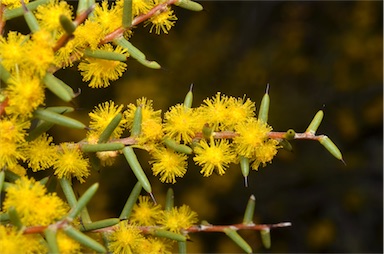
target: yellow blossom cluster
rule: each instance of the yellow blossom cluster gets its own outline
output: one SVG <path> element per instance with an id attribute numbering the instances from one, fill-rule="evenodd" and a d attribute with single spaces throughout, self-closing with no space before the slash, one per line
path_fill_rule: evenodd
<path id="1" fill-rule="evenodd" d="M 171 253 L 172 242 L 168 239 L 154 236 L 150 234 L 148 236 L 144 236 L 142 232 L 136 226 L 141 226 L 145 227 L 151 226 L 156 227 L 162 230 L 168 230 L 174 233 L 180 233 L 193 225 L 197 222 L 197 214 L 185 205 L 167 210 L 162 210 L 160 205 L 157 205 L 152 202 L 148 196 L 139 196 L 139 202 L 134 205 L 131 217 L 130 216 L 131 224 L 126 221 L 120 222 L 115 231 L 108 235 L 109 245 L 110 250 L 114 253 Z"/>

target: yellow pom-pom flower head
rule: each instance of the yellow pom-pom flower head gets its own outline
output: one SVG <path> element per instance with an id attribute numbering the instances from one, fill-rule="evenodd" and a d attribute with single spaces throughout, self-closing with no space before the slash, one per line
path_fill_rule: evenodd
<path id="1" fill-rule="evenodd" d="M 150 162 L 152 165 L 153 175 L 160 175 L 161 182 L 172 183 L 172 184 L 176 183 L 176 177 L 183 177 L 187 170 L 187 155 L 183 154 L 177 153 L 170 149 L 161 148 L 155 150 L 151 153 L 153 158 Z"/>
<path id="2" fill-rule="evenodd" d="M 221 140 L 214 140 L 211 138 L 209 143 L 203 138 L 195 148 L 194 151 L 196 155 L 193 159 L 196 163 L 198 165 L 202 166 L 201 172 L 205 178 L 209 176 L 216 170 L 219 175 L 223 175 L 230 163 L 234 162 L 235 158 L 236 158 L 232 148 L 228 140 L 223 139 Z"/>

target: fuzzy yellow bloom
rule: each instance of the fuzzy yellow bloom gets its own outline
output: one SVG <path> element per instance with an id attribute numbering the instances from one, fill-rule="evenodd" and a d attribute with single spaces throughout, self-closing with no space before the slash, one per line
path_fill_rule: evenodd
<path id="1" fill-rule="evenodd" d="M 161 215 L 161 206 L 157 204 L 157 205 L 154 204 L 151 199 L 147 196 L 139 196 L 138 201 L 138 203 L 134 205 L 130 219 L 131 222 L 138 225 L 147 226 L 156 225 L 156 224 L 159 219 Z"/>
<path id="2" fill-rule="evenodd" d="M 21 1 L 19 0 L 2 0 L 1 3 L 1 4 L 6 6 L 7 8 L 12 9 L 19 7 L 21 7 Z M 29 3 L 29 0 L 24 0 L 25 3 Z"/>
<path id="3" fill-rule="evenodd" d="M 144 237 L 141 233 L 140 229 L 132 225 L 129 225 L 127 221 L 121 221 L 115 231 L 109 234 L 108 237 L 109 242 L 108 247 L 110 252 L 114 253 L 129 254 L 137 253 L 141 253 L 141 244 L 145 241 Z"/>
<path id="4" fill-rule="evenodd" d="M 143 98 L 137 99 L 136 104 L 142 106 L 142 116 L 141 133 L 138 138 L 139 144 L 142 145 L 146 142 L 146 145 L 151 147 L 146 147 L 147 151 L 152 149 L 151 143 L 162 139 L 163 135 L 162 123 L 161 114 L 161 110 L 154 111 L 153 106 L 153 101 L 146 98 L 142 97 Z M 128 129 L 132 129 L 134 116 L 137 106 L 132 103 L 128 105 L 128 109 L 124 113 L 127 120 L 127 125 Z"/>
<path id="5" fill-rule="evenodd" d="M 180 206 L 182 207 L 173 207 L 171 210 L 167 211 L 163 211 L 163 217 L 159 222 L 165 229 L 170 231 L 172 232 L 179 233 L 184 229 L 186 229 L 190 227 L 198 221 L 197 217 L 197 213 L 191 210 L 189 206 L 185 205 Z"/>
<path id="6" fill-rule="evenodd" d="M 235 147 L 236 151 L 238 154 L 248 158 L 254 158 L 256 155 L 256 150 L 266 141 L 268 137 L 268 133 L 273 129 L 262 121 L 254 118 L 250 118 L 247 122 L 239 124 L 235 127 L 235 130 L 238 135 L 233 140 Z"/>
<path id="7" fill-rule="evenodd" d="M 205 177 L 210 176 L 216 168 L 218 175 L 223 175 L 226 169 L 230 163 L 234 162 L 235 158 L 235 155 L 230 145 L 228 140 L 215 140 L 214 141 L 212 137 L 209 144 L 206 140 L 201 140 L 198 146 L 195 147 L 194 151 L 196 155 L 193 159 L 197 165 L 203 166 L 200 172 Z"/>
<path id="8" fill-rule="evenodd" d="M 273 139 L 269 139 L 266 141 L 260 146 L 256 149 L 256 157 L 255 161 L 251 165 L 253 169 L 257 170 L 260 164 L 264 165 L 265 167 L 266 163 L 272 161 L 272 160 L 277 153 L 280 146 L 279 145 L 279 141 Z"/>
<path id="9" fill-rule="evenodd" d="M 99 58 L 86 57 L 78 66 L 79 71 L 80 70 L 83 77 L 83 81 L 92 81 L 89 83 L 89 87 L 96 88 L 104 88 L 110 86 L 110 81 L 114 81 L 121 77 L 124 71 L 126 70 L 127 64 L 123 62 L 112 60 L 99 59 Z M 104 44 L 100 49 L 112 52 L 122 53 L 126 53 L 127 51 L 119 46 L 114 49 L 111 44 Z"/>
<path id="10" fill-rule="evenodd" d="M 69 19 L 71 19 L 72 15 L 72 6 L 70 5 L 65 1 L 52 0 L 47 4 L 43 5 L 39 5 L 37 9 L 36 10 L 35 16 L 39 23 L 41 29 L 45 29 L 49 31 L 56 32 L 63 29 L 60 23 L 60 16 L 63 15 L 67 17 Z"/>
<path id="11" fill-rule="evenodd" d="M 247 119 L 255 116 L 255 103 L 250 100 L 249 98 L 245 100 L 244 98 L 239 98 L 229 97 L 228 101 L 227 110 L 227 115 L 226 120 L 223 124 L 225 125 L 225 130 L 233 130 L 235 126 L 241 123 L 246 121 Z"/>
<path id="12" fill-rule="evenodd" d="M 82 153 L 77 147 L 71 148 L 68 145 L 64 144 L 60 146 L 62 150 L 58 155 L 57 159 L 54 163 L 54 167 L 55 171 L 54 174 L 58 176 L 58 178 L 65 178 L 70 179 L 75 176 L 82 184 L 85 181 L 84 178 L 88 177 L 90 173 L 89 168 L 89 160 L 83 157 Z M 75 144 L 70 144 L 73 145 Z"/>
<path id="13" fill-rule="evenodd" d="M 89 113 L 90 121 L 89 127 L 91 128 L 90 134 L 96 134 L 100 135 L 105 129 L 111 121 L 116 115 L 122 111 L 124 105 L 117 105 L 112 101 L 108 101 L 101 103 L 95 107 L 93 111 Z M 127 120 L 123 118 L 113 132 L 110 139 L 116 139 L 120 137 L 124 130 Z"/>
<path id="14" fill-rule="evenodd" d="M 25 177 L 22 177 L 15 182 L 15 184 L 7 188 L 3 205 L 3 209 L 6 211 L 12 207 L 15 208 L 23 225 L 28 226 L 41 225 L 46 226 L 55 222 L 63 217 L 68 211 L 68 207 L 60 198 L 56 196 L 56 193 L 49 193 L 48 195 L 46 188 L 40 183 L 35 181 L 33 178 L 29 179 Z"/>
<path id="15" fill-rule="evenodd" d="M 149 162 L 152 164 L 152 171 L 155 176 L 160 175 L 161 182 L 172 183 L 172 184 L 176 183 L 176 177 L 183 177 L 187 171 L 186 166 L 187 168 L 187 155 L 174 152 L 173 150 L 162 148 L 154 150 L 151 154 L 153 158 L 153 160 Z"/>
<path id="16" fill-rule="evenodd" d="M 28 253 L 45 253 L 48 251 L 46 247 L 43 243 L 43 239 L 42 236 L 35 234 L 31 235 L 31 234 L 26 235 L 19 232 L 16 228 L 2 225 L 0 225 L 0 249 L 2 254 Z"/>
<path id="17" fill-rule="evenodd" d="M 228 109 L 229 103 L 229 99 L 227 96 L 223 95 L 219 92 L 212 98 L 208 98 L 204 100 L 205 106 L 204 104 L 197 109 L 200 117 L 202 117 L 203 125 L 206 123 L 210 125 L 214 131 L 225 130 L 226 123 L 229 119 L 228 118 L 229 114 Z"/>
<path id="18" fill-rule="evenodd" d="M 0 120 L 0 145 L 0 168 L 7 167 L 15 167 L 18 160 L 24 160 L 25 158 L 23 154 L 23 148 L 25 144 L 25 137 L 26 133 L 25 130 L 30 127 L 30 122 L 26 122 L 26 121 L 15 118 L 4 118 Z"/>
<path id="19" fill-rule="evenodd" d="M 45 98 L 44 87 L 39 78 L 29 73 L 22 73 L 17 77 L 11 78 L 5 92 L 8 96 L 9 100 L 6 110 L 8 114 L 20 115 L 21 116 L 28 117 L 32 116 L 32 112 L 40 105 L 43 104 Z"/>
<path id="20" fill-rule="evenodd" d="M 25 63 L 23 67 L 30 72 L 34 71 L 37 74 L 41 77 L 45 74 L 49 66 L 53 63 L 54 59 L 54 53 L 52 48 L 55 43 L 50 33 L 44 30 L 39 31 L 34 33 L 31 39 L 25 45 Z"/>
<path id="21" fill-rule="evenodd" d="M 177 18 L 173 11 L 170 7 L 167 7 L 167 9 L 154 16 L 152 16 L 147 22 L 146 20 L 145 26 L 151 24 L 150 33 L 154 29 L 156 34 L 160 34 L 161 31 L 167 34 L 169 30 L 173 27 Z M 154 0 L 156 6 L 159 2 L 158 0 Z"/>
<path id="22" fill-rule="evenodd" d="M 164 118 L 165 123 L 164 124 L 164 131 L 167 137 L 176 140 L 177 143 L 182 141 L 186 144 L 191 143 L 192 139 L 195 135 L 195 133 L 201 131 L 203 125 L 199 125 L 198 116 L 194 110 L 190 108 L 186 108 L 183 104 L 178 104 L 173 106 L 165 113 Z"/>
<path id="23" fill-rule="evenodd" d="M 57 242 L 60 252 L 61 253 L 66 254 L 70 254 L 81 253 L 81 247 L 82 247 L 79 242 L 73 239 L 66 235 L 63 231 L 59 230 L 57 233 Z"/>
<path id="24" fill-rule="evenodd" d="M 172 252 L 170 251 L 172 242 L 169 240 L 165 238 L 147 237 L 143 242 L 140 249 L 141 253 L 152 254 L 171 254 Z"/>
<path id="25" fill-rule="evenodd" d="M 103 35 L 105 35 L 115 30 L 121 26 L 122 24 L 122 8 L 113 4 L 112 3 L 111 8 L 107 8 L 109 4 L 108 1 L 102 1 L 101 4 L 97 5 L 93 13 L 94 15 L 92 18 L 93 21 L 97 22 L 102 29 L 103 31 Z"/>
<path id="26" fill-rule="evenodd" d="M 11 71 L 15 70 L 16 66 L 17 66 L 24 62 L 26 52 L 24 47 L 22 45 L 27 37 L 17 32 L 11 31 L 7 34 L 7 38 L 0 36 L 0 51 L 1 63 L 7 70 Z M 19 3 L 21 1 L 16 1 Z"/>
<path id="27" fill-rule="evenodd" d="M 28 143 L 24 151 L 25 155 L 27 159 L 28 165 L 34 172 L 47 169 L 52 166 L 54 162 L 57 157 L 57 148 L 52 144 L 53 138 L 48 136 L 47 134 L 43 134 L 35 140 Z"/>

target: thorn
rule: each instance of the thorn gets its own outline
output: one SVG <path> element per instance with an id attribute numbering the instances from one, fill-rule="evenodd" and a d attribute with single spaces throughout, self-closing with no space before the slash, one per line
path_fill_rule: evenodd
<path id="1" fill-rule="evenodd" d="M 193 87 L 193 83 L 191 83 L 189 91 L 192 92 Z"/>
<path id="2" fill-rule="evenodd" d="M 248 180 L 247 176 L 244 176 L 244 181 L 245 187 L 248 187 Z"/>
<path id="3" fill-rule="evenodd" d="M 155 205 L 157 204 L 156 200 L 152 192 L 148 194 L 151 196 L 151 197 Z"/>
<path id="4" fill-rule="evenodd" d="M 73 98 L 75 98 L 81 94 L 81 88 L 78 88 L 78 89 L 77 93 L 75 93 Z"/>
<path id="5" fill-rule="evenodd" d="M 346 162 L 342 159 L 344 158 L 342 158 L 340 159 L 342 163 L 346 166 L 347 166 Z"/>
<path id="6" fill-rule="evenodd" d="M 268 94 L 269 93 L 269 89 L 270 87 L 269 83 L 267 83 L 266 92 L 264 93 Z"/>

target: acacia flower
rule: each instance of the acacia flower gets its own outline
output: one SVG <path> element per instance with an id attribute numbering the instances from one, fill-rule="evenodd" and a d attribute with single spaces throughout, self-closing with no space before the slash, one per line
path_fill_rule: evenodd
<path id="1" fill-rule="evenodd" d="M 224 121 L 225 129 L 228 130 L 233 130 L 234 126 L 238 124 L 246 121 L 247 119 L 255 116 L 255 103 L 250 100 L 249 98 L 245 100 L 245 98 L 241 98 L 229 97 L 228 101 L 227 110 L 227 115 L 225 123 Z"/>
<path id="2" fill-rule="evenodd" d="M 151 197 L 145 196 L 139 196 L 138 200 L 139 200 L 137 204 L 134 205 L 130 219 L 130 221 L 138 225 L 147 226 L 156 225 L 156 223 L 160 217 L 161 213 L 161 206 L 159 205 L 155 205 L 150 198 Z"/>
<path id="3" fill-rule="evenodd" d="M 260 164 L 264 165 L 265 167 L 266 163 L 271 161 L 277 153 L 279 151 L 277 150 L 280 146 L 279 145 L 279 141 L 278 141 L 274 139 L 269 139 L 266 141 L 256 149 L 256 158 L 254 162 L 252 163 L 251 167 L 256 170 L 257 170 Z"/>
<path id="4" fill-rule="evenodd" d="M 68 236 L 61 230 L 58 230 L 57 233 L 57 242 L 60 252 L 61 253 L 68 254 L 77 253 L 81 253 L 81 247 L 82 247 L 79 242 Z"/>
<path id="5" fill-rule="evenodd" d="M 57 30 L 62 30 L 62 27 L 60 23 L 60 16 L 63 15 L 67 17 L 67 18 L 71 20 L 72 12 L 72 6 L 71 6 L 65 1 L 64 1 L 53 0 L 48 3 L 43 5 L 39 5 L 36 10 L 35 15 L 36 18 L 39 22 L 40 27 L 49 31 L 52 31 L 57 32 Z"/>
<path id="6" fill-rule="evenodd" d="M 24 46 L 26 53 L 24 57 L 25 59 L 25 63 L 23 67 L 27 70 L 36 72 L 41 78 L 45 74 L 49 66 L 53 63 L 54 59 L 54 53 L 52 48 L 55 42 L 49 32 L 44 30 L 40 30 L 32 34 L 31 40 L 27 41 Z"/>
<path id="7" fill-rule="evenodd" d="M 238 154 L 248 158 L 255 158 L 257 149 L 266 141 L 268 137 L 268 133 L 273 129 L 262 121 L 254 118 L 250 118 L 244 123 L 239 124 L 235 126 L 235 130 L 238 135 L 233 138 L 233 144 L 235 145 L 235 149 Z"/>
<path id="8" fill-rule="evenodd" d="M 100 3 L 102 4 L 96 6 L 94 11 L 93 14 L 92 20 L 98 23 L 100 27 L 101 27 L 103 31 L 103 35 L 105 35 L 117 29 L 118 28 L 122 25 L 122 8 L 113 4 L 112 4 L 111 8 L 107 8 L 109 4 L 108 1 L 104 1 Z"/>
<path id="9" fill-rule="evenodd" d="M 3 209 L 6 211 L 12 207 L 15 208 L 23 225 L 28 226 L 39 225 L 46 226 L 55 222 L 63 217 L 68 211 L 68 207 L 60 198 L 56 196 L 56 193 L 48 193 L 45 187 L 40 182 L 36 182 L 33 178 L 29 179 L 25 177 L 21 177 L 20 179 L 16 180 L 15 184 L 6 189 L 5 200 L 4 198 Z"/>
<path id="10" fill-rule="evenodd" d="M 128 254 L 137 253 L 141 253 L 141 244 L 145 241 L 144 237 L 141 233 L 141 231 L 138 227 L 133 225 L 129 225 L 127 221 L 123 221 L 119 223 L 117 228 L 113 232 L 108 235 L 108 240 L 109 242 L 108 247 L 110 252 L 115 253 Z"/>
<path id="11" fill-rule="evenodd" d="M 179 142 L 183 141 L 186 144 L 191 143 L 194 136 L 196 132 L 201 131 L 202 127 L 198 125 L 197 117 L 198 117 L 194 110 L 190 108 L 186 108 L 183 104 L 178 104 L 171 107 L 170 110 L 165 113 L 164 118 L 165 123 L 164 124 L 164 131 L 166 134 L 166 136 Z"/>
<path id="12" fill-rule="evenodd" d="M 229 164 L 235 160 L 235 155 L 230 145 L 228 140 L 223 139 L 221 140 L 215 140 L 214 141 L 212 137 L 209 144 L 204 139 L 200 141 L 198 146 L 195 147 L 194 151 L 196 155 L 195 155 L 193 159 L 197 165 L 203 166 L 200 172 L 205 177 L 210 176 L 216 168 L 218 175 L 224 175 L 225 171 Z"/>
<path id="13" fill-rule="evenodd" d="M 161 11 L 159 14 L 152 16 L 149 20 L 145 22 L 145 26 L 146 26 L 151 23 L 152 24 L 150 30 L 151 33 L 154 28 L 156 34 L 160 34 L 161 30 L 162 31 L 166 34 L 167 34 L 169 30 L 173 27 L 177 18 L 173 11 L 170 7 L 166 7 L 166 9 Z M 154 0 L 156 6 L 159 2 L 158 0 Z"/>
<path id="14" fill-rule="evenodd" d="M 57 154 L 57 148 L 52 144 L 53 138 L 47 135 L 48 134 L 44 134 L 39 137 L 33 141 L 29 142 L 24 151 L 25 156 L 27 159 L 28 165 L 34 172 L 47 169 L 52 166 L 56 158 Z"/>
<path id="15" fill-rule="evenodd" d="M 191 210 L 189 206 L 185 205 L 180 206 L 182 207 L 173 207 L 171 210 L 167 211 L 163 211 L 163 217 L 159 222 L 159 224 L 163 226 L 166 230 L 168 230 L 172 232 L 179 233 L 184 229 L 187 229 L 197 222 L 198 222 L 197 215 L 197 213 Z"/>
<path id="16" fill-rule="evenodd" d="M 89 127 L 93 130 L 89 134 L 97 133 L 99 136 L 103 132 L 108 125 L 115 116 L 122 111 L 123 105 L 115 105 L 114 101 L 110 100 L 103 103 L 98 104 L 93 111 L 89 113 L 90 121 Z M 123 118 L 113 132 L 111 136 L 112 139 L 116 139 L 120 137 L 124 130 L 127 120 Z"/>
<path id="17" fill-rule="evenodd" d="M 1 253 L 7 254 L 20 253 L 45 253 L 48 251 L 45 244 L 42 244 L 42 240 L 40 236 L 35 234 L 21 234 L 19 230 L 14 227 L 4 226 L 6 225 L 0 225 L 0 239 Z"/>
<path id="18" fill-rule="evenodd" d="M 24 160 L 25 158 L 22 151 L 25 144 L 25 137 L 26 133 L 25 130 L 30 127 L 30 122 L 18 119 L 14 117 L 12 118 L 6 118 L 0 119 L 0 164 L 0 168 L 6 167 L 10 167 L 12 168 L 16 166 L 19 159 Z"/>
<path id="19" fill-rule="evenodd" d="M 136 105 L 141 105 L 142 109 L 142 115 L 141 134 L 137 137 L 139 146 L 145 143 L 149 146 L 154 142 L 160 140 L 163 136 L 162 122 L 161 115 L 161 110 L 154 111 L 153 106 L 153 101 L 143 97 L 136 100 Z M 125 117 L 127 120 L 127 126 L 130 130 L 132 128 L 133 124 L 134 115 L 137 108 L 135 104 L 130 103 L 127 110 L 124 113 Z M 151 151 L 152 146 L 146 149 Z"/>
<path id="20" fill-rule="evenodd" d="M 0 50 L 1 64 L 8 70 L 13 71 L 17 65 L 24 62 L 25 57 L 26 53 L 25 49 L 22 45 L 22 43 L 26 40 L 26 36 L 19 33 L 17 32 L 11 31 L 7 33 L 7 38 L 0 36 Z M 16 2 L 20 3 L 20 1 Z"/>
<path id="21" fill-rule="evenodd" d="M 172 252 L 170 251 L 172 242 L 168 239 L 164 238 L 160 238 L 148 236 L 142 244 L 140 249 L 141 253 L 152 254 L 171 254 Z"/>
<path id="22" fill-rule="evenodd" d="M 200 106 L 198 109 L 199 116 L 205 120 L 203 124 L 207 123 L 212 127 L 214 131 L 219 130 L 225 130 L 225 124 L 227 120 L 228 122 L 228 117 L 230 113 L 228 110 L 229 103 L 229 99 L 227 96 L 223 95 L 219 92 L 212 98 L 208 98 L 204 100 L 205 105 Z"/>
<path id="23" fill-rule="evenodd" d="M 84 178 L 88 177 L 90 173 L 89 168 L 89 160 L 83 157 L 81 152 L 77 146 L 73 147 L 69 147 L 66 143 L 61 146 L 62 151 L 58 152 L 57 159 L 53 165 L 55 170 L 54 174 L 58 176 L 58 178 L 64 178 L 71 179 L 71 177 L 76 177 L 81 183 L 85 182 Z M 73 146 L 75 144 L 69 144 Z"/>
<path id="24" fill-rule="evenodd" d="M 133 17 L 143 14 L 147 13 L 154 5 L 154 3 L 153 1 L 143 0 L 132 0 L 132 13 Z M 117 1 L 116 2 L 116 6 L 120 7 L 118 8 L 123 8 L 124 0 L 119 0 Z"/>
<path id="25" fill-rule="evenodd" d="M 172 184 L 176 183 L 175 177 L 183 177 L 187 170 L 187 155 L 174 152 L 173 150 L 162 148 L 154 150 L 152 153 L 153 161 L 149 161 L 152 165 L 152 171 L 155 176 L 160 175 L 161 182 L 172 183 Z"/>
<path id="26" fill-rule="evenodd" d="M 17 8 L 21 6 L 21 1 L 19 0 L 2 0 L 1 3 L 1 4 L 6 6 L 8 9 L 12 9 Z M 24 1 L 26 4 L 29 3 L 29 0 L 24 0 Z"/>
<path id="27" fill-rule="evenodd" d="M 121 77 L 123 73 L 126 69 L 127 65 L 126 63 L 120 61 L 100 59 L 98 58 L 87 57 L 78 65 L 78 69 L 80 70 L 83 77 L 83 81 L 92 81 L 89 83 L 89 87 L 96 88 L 104 88 L 110 86 L 110 81 L 114 81 Z M 118 45 L 114 50 L 111 44 L 105 44 L 100 49 L 109 51 L 111 52 L 124 53 L 128 52 Z"/>
<path id="28" fill-rule="evenodd" d="M 9 82 L 5 92 L 9 99 L 8 106 L 6 109 L 7 114 L 11 114 L 29 117 L 31 116 L 33 111 L 40 105 L 43 104 L 45 98 L 44 87 L 39 78 L 33 75 L 26 73 L 21 73 L 18 77 L 11 78 Z"/>

